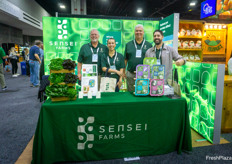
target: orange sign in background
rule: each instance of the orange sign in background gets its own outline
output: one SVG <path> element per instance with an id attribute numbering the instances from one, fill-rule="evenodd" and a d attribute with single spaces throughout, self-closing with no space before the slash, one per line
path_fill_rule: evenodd
<path id="1" fill-rule="evenodd" d="M 227 42 L 227 46 L 226 61 L 226 65 L 228 61 L 229 60 L 231 55 L 232 55 L 232 24 L 229 24 L 228 27 Z"/>
<path id="2" fill-rule="evenodd" d="M 225 54 L 226 42 L 226 30 L 224 29 L 208 29 L 210 30 L 206 30 L 206 35 L 204 35 L 203 40 L 202 46 L 203 48 L 203 54 Z"/>
<path id="3" fill-rule="evenodd" d="M 232 17 L 232 0 L 217 0 L 216 14 L 220 16 L 218 17 L 221 19 L 231 19 Z"/>

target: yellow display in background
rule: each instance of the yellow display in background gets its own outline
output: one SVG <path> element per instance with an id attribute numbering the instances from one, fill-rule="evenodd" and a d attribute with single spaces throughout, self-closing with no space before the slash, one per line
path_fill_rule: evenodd
<path id="1" fill-rule="evenodd" d="M 226 42 L 226 29 L 208 29 L 210 30 L 206 30 L 206 35 L 204 35 L 202 45 L 203 50 L 203 54 L 225 54 Z"/>
<path id="2" fill-rule="evenodd" d="M 227 42 L 227 47 L 226 60 L 226 64 L 227 66 L 228 60 L 229 60 L 232 53 L 232 24 L 229 24 L 228 27 Z"/>

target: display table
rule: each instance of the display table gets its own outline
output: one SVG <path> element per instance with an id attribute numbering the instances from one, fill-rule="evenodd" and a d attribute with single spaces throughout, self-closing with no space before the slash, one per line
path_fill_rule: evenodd
<path id="1" fill-rule="evenodd" d="M 32 163 L 37 164 L 50 164 L 55 162 L 72 161 L 100 160 L 107 159 L 163 154 L 175 151 L 179 152 L 192 150 L 191 136 L 188 113 L 185 99 L 171 99 L 167 97 L 136 97 L 131 93 L 125 92 L 123 93 L 102 93 L 102 99 L 88 99 L 86 98 L 68 102 L 60 102 L 52 103 L 50 99 L 42 105 L 35 135 L 33 147 L 33 158 Z"/>

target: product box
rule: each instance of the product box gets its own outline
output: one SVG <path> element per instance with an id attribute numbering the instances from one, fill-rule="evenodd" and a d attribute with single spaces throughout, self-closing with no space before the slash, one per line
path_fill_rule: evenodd
<path id="1" fill-rule="evenodd" d="M 149 79 L 150 77 L 150 66 L 148 65 L 139 65 L 141 64 L 137 65 L 136 70 L 136 79 Z"/>
<path id="2" fill-rule="evenodd" d="M 149 95 L 149 86 L 150 84 L 149 79 L 136 79 L 135 84 L 135 95 L 138 96 L 145 96 Z"/>
<path id="3" fill-rule="evenodd" d="M 143 65 L 149 65 L 150 67 L 151 69 L 153 65 L 157 65 L 157 58 L 155 57 L 145 57 L 143 61 Z M 151 70 L 150 71 L 151 73 Z"/>
<path id="4" fill-rule="evenodd" d="M 152 79 L 150 82 L 150 95 L 153 96 L 162 96 L 164 93 L 164 80 L 162 79 Z"/>
<path id="5" fill-rule="evenodd" d="M 165 66 L 163 65 L 153 65 L 151 71 L 151 79 L 165 79 Z"/>

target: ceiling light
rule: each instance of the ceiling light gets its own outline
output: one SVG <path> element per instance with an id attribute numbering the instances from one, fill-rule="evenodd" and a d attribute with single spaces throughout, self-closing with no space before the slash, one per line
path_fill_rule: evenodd
<path id="1" fill-rule="evenodd" d="M 191 6 L 195 6 L 197 4 L 195 2 L 191 2 L 190 5 Z"/>
<path id="2" fill-rule="evenodd" d="M 60 5 L 60 8 L 65 9 L 65 5 Z"/>
<path id="3" fill-rule="evenodd" d="M 142 9 L 137 9 L 137 13 L 142 13 Z"/>

